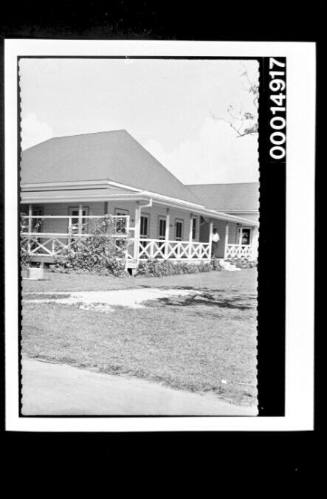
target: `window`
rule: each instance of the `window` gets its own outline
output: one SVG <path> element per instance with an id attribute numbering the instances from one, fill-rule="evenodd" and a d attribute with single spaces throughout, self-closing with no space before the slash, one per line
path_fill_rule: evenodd
<path id="1" fill-rule="evenodd" d="M 192 238 L 193 240 L 196 239 L 197 225 L 197 218 L 193 217 L 195 218 L 192 218 Z"/>
<path id="2" fill-rule="evenodd" d="M 79 207 L 70 207 L 69 210 L 69 215 L 73 217 L 71 220 L 71 223 L 72 233 L 79 233 Z M 82 218 L 81 225 L 81 232 L 83 233 L 87 233 L 88 223 L 87 224 L 87 219 Z M 83 205 L 82 210 L 82 216 L 84 217 L 89 215 L 89 207 Z"/>
<path id="3" fill-rule="evenodd" d="M 32 221 L 32 232 L 41 232 L 42 220 L 43 222 L 42 218 L 33 218 Z M 32 216 L 38 216 L 42 217 L 43 213 L 43 208 L 41 207 L 37 207 L 37 206 L 32 208 Z"/>
<path id="4" fill-rule="evenodd" d="M 242 228 L 241 231 L 241 244 L 244 245 L 249 245 L 250 243 L 250 239 L 251 229 L 247 228 Z"/>
<path id="5" fill-rule="evenodd" d="M 177 241 L 181 241 L 183 237 L 183 220 L 181 219 L 176 219 L 175 224 L 175 238 Z"/>
<path id="6" fill-rule="evenodd" d="M 115 232 L 118 234 L 125 234 L 126 232 L 126 218 L 122 218 L 120 219 L 116 219 L 115 226 Z M 118 216 L 125 216 L 129 215 L 129 210 L 125 209 L 115 208 L 115 215 Z"/>
<path id="7" fill-rule="evenodd" d="M 163 217 L 159 217 L 159 233 L 158 235 L 159 239 L 165 239 L 166 231 L 166 219 Z"/>
<path id="8" fill-rule="evenodd" d="M 31 232 L 41 232 L 41 228 L 43 220 L 42 218 L 32 218 L 31 221 Z M 42 217 L 44 213 L 43 211 L 43 207 L 33 206 L 32 207 L 32 211 L 31 213 L 32 217 Z M 22 221 L 22 232 L 28 232 L 29 230 L 29 219 L 27 218 L 23 218 Z M 29 210 L 27 205 L 25 205 L 21 207 L 20 215 L 24 216 L 28 216 L 29 214 Z"/>
<path id="9" fill-rule="evenodd" d="M 140 223 L 140 236 L 143 237 L 148 237 L 149 225 L 149 215 L 144 215 L 146 214 L 142 215 L 141 214 Z"/>

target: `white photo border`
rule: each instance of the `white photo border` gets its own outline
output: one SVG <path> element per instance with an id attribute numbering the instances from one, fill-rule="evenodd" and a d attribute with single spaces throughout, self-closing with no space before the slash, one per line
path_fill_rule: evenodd
<path id="1" fill-rule="evenodd" d="M 316 45 L 310 42 L 187 42 L 165 41 L 119 41 L 7 39 L 5 43 L 5 305 L 5 425 L 7 431 L 105 432 L 158 431 L 297 431 L 314 429 L 314 250 L 315 226 L 314 221 L 315 173 Z M 43 417 L 33 418 L 19 416 L 19 364 L 18 295 L 17 198 L 18 174 L 17 169 L 19 134 L 17 123 L 17 62 L 19 56 L 55 56 L 98 57 L 102 56 L 211 57 L 287 57 L 287 102 L 286 237 L 286 393 L 285 416 L 281 417 L 98 417 L 79 417 L 61 418 Z M 305 244 L 299 239 L 305 226 Z"/>

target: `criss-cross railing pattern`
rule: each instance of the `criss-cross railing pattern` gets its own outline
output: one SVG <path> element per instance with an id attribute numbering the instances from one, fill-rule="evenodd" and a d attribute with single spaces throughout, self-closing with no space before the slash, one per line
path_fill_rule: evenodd
<path id="1" fill-rule="evenodd" d="M 70 242 L 66 234 L 56 234 L 54 237 L 54 234 L 41 233 L 21 233 L 21 248 L 23 252 L 31 256 L 49 256 L 53 257 L 58 256 L 64 253 L 69 248 Z"/>
<path id="2" fill-rule="evenodd" d="M 45 257 L 54 258 L 66 254 L 74 242 L 78 241 L 81 246 L 89 244 L 87 239 L 95 235 L 92 231 L 93 226 L 96 226 L 97 220 L 107 218 L 107 216 L 83 216 L 76 226 L 76 216 L 23 216 L 23 223 L 21 229 L 21 244 L 22 252 L 36 258 L 40 256 L 42 261 Z M 110 232 L 98 233 L 100 237 L 113 238 L 116 248 L 123 251 L 123 257 L 127 266 L 136 265 L 138 261 L 151 259 L 176 261 L 181 260 L 197 261 L 210 260 L 211 256 L 211 244 L 200 242 L 142 238 L 135 237 L 135 227 L 129 227 L 129 216 L 112 216 Z M 224 259 L 242 259 L 247 260 L 252 258 L 252 245 L 226 244 Z M 52 232 L 52 219 L 61 219 L 58 225 L 62 228 L 57 232 Z"/>
<path id="3" fill-rule="evenodd" d="M 43 256 L 55 257 L 63 255 L 69 250 L 72 245 L 72 243 L 78 241 L 79 246 L 87 247 L 87 238 L 92 236 L 88 234 L 80 234 L 82 235 L 68 237 L 67 234 L 36 233 L 21 233 L 21 248 L 23 252 L 31 256 Z M 122 238 L 115 238 L 115 246 L 117 250 L 121 250 L 121 244 Z M 104 237 L 110 238 L 113 236 L 109 236 L 103 236 Z"/>
<path id="4" fill-rule="evenodd" d="M 168 259 L 196 259 L 201 260 L 210 258 L 210 244 L 208 243 L 191 242 L 183 241 L 168 241 L 157 239 L 147 239 L 143 238 L 139 240 L 139 259 L 157 259 L 161 260 Z"/>
<path id="5" fill-rule="evenodd" d="M 247 259 L 251 258 L 252 250 L 251 245 L 229 244 L 228 244 L 226 248 L 225 259 Z"/>

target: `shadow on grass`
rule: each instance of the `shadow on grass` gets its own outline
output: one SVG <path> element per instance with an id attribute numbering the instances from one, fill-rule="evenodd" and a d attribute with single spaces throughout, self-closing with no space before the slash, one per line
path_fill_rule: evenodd
<path id="1" fill-rule="evenodd" d="M 231 297 L 225 297 L 217 296 L 217 293 L 203 292 L 192 295 L 165 297 L 159 298 L 154 301 L 152 300 L 144 303 L 148 306 L 156 306 L 160 305 L 180 307 L 185 307 L 199 305 L 203 305 L 211 307 L 215 307 L 242 310 L 250 310 L 254 308 L 256 304 L 256 297 L 247 297 L 243 299 L 237 296 Z"/>

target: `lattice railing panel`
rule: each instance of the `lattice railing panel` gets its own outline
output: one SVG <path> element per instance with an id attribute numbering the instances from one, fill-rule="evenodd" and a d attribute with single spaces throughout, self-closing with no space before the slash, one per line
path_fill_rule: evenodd
<path id="1" fill-rule="evenodd" d="M 252 249 L 251 245 L 227 244 L 226 250 L 225 259 L 251 259 Z"/>
<path id="2" fill-rule="evenodd" d="M 180 241 L 167 241 L 156 239 L 140 239 L 139 244 L 139 259 L 171 259 L 175 260 L 194 259 L 210 259 L 210 247 L 209 243 L 204 243 Z"/>

